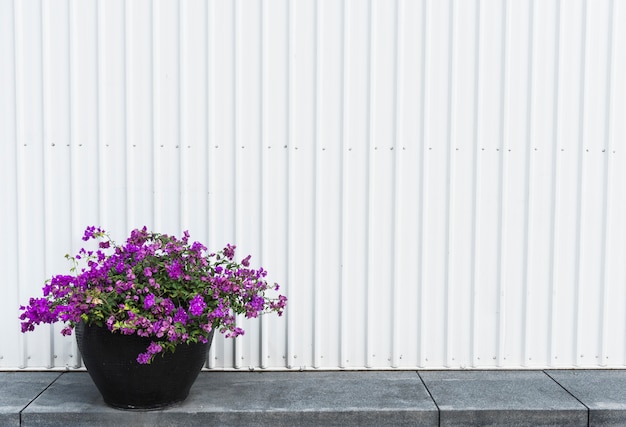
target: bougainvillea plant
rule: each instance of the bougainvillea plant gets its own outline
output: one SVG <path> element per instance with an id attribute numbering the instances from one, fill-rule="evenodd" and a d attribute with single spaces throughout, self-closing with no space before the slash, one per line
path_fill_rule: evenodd
<path id="1" fill-rule="evenodd" d="M 268 285 L 265 269 L 250 269 L 250 255 L 239 261 L 235 261 L 235 246 L 229 245 L 217 253 L 209 253 L 203 244 L 189 241 L 189 233 L 185 232 L 182 238 L 147 231 L 146 227 L 133 230 L 124 245 L 117 245 L 106 231 L 92 225 L 85 230 L 83 241 L 94 239 L 99 241 L 97 251 L 81 249 L 76 256 L 65 255 L 73 264 L 72 275 L 56 275 L 45 283 L 42 298 L 31 298 L 28 306 L 20 306 L 22 332 L 32 331 L 40 323 L 66 322 L 61 334 L 69 335 L 78 322 L 109 328 L 111 332 L 153 338 L 145 352 L 138 355 L 137 361 L 143 364 L 150 363 L 155 355 L 164 351 L 174 351 L 177 345 L 185 343 L 206 343 L 212 330 L 217 329 L 228 337 L 235 337 L 244 333 L 235 320 L 238 313 L 252 319 L 263 313 L 275 312 L 282 315 L 287 299 L 282 294 L 270 299 L 265 293 L 279 290 L 278 284 Z"/>

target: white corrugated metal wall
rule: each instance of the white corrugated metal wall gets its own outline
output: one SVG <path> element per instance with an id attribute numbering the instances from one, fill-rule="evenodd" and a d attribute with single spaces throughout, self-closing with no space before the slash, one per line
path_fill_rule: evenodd
<path id="1" fill-rule="evenodd" d="M 63 254 L 79 250 L 85 225 L 101 225 L 121 241 L 130 229 L 142 225 L 172 234 L 189 228 L 192 236 L 216 249 L 230 241 L 266 268 L 290 298 L 286 317 L 243 323 L 248 333 L 236 341 L 215 340 L 207 366 L 214 369 L 404 368 L 625 366 L 626 360 L 626 9 L 626 0 L 234 0 L 230 1 L 72 0 L 0 0 L 0 167 L 2 295 L 0 302 L 0 369 L 79 367 L 76 345 L 53 328 L 20 335 L 16 307 L 39 293 L 45 278 L 68 270 Z"/>

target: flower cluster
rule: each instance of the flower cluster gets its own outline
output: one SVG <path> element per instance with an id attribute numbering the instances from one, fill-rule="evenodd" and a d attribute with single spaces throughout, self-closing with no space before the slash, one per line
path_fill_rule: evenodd
<path id="1" fill-rule="evenodd" d="M 69 335 L 77 323 L 84 322 L 108 328 L 111 332 L 152 338 L 151 343 L 144 353 L 138 354 L 137 361 L 142 364 L 149 363 L 155 355 L 167 350 L 174 351 L 178 344 L 199 342 L 206 343 L 212 330 L 217 329 L 228 337 L 235 337 L 245 332 L 236 326 L 235 317 L 239 313 L 251 319 L 267 312 L 283 313 L 287 299 L 282 294 L 270 299 L 265 291 L 277 291 L 280 286 L 267 284 L 265 269 L 250 269 L 250 255 L 239 262 L 235 261 L 235 246 L 229 245 L 217 253 L 207 253 L 207 248 L 199 242 L 190 243 L 188 231 L 181 238 L 147 231 L 146 227 L 133 230 L 124 245 L 117 245 L 103 229 L 88 226 L 83 237 L 84 242 L 93 239 L 99 241 L 97 250 L 89 251 L 83 248 L 74 256 L 65 255 L 74 265 L 71 275 L 54 275 L 43 288 L 43 297 L 30 299 L 28 306 L 20 306 L 22 332 L 31 331 L 40 323 L 66 322 L 62 334 Z"/>

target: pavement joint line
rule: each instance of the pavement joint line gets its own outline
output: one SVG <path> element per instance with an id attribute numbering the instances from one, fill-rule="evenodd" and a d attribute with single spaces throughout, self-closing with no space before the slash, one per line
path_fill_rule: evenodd
<path id="1" fill-rule="evenodd" d="M 23 423 L 22 416 L 24 410 L 25 410 L 40 396 L 44 393 L 60 378 L 66 373 L 64 372 L 59 372 L 59 375 L 39 392 L 38 394 L 31 399 L 29 401 L 19 412 L 19 419 L 20 427 Z"/>
<path id="2" fill-rule="evenodd" d="M 428 394 L 432 402 L 433 402 L 437 409 L 438 421 L 438 426 L 440 427 L 441 425 L 441 410 L 437 402 L 434 398 L 431 392 L 421 376 L 419 371 L 416 371 L 416 373 L 421 382 Z"/>
<path id="3" fill-rule="evenodd" d="M 550 376 L 549 371 L 543 369 L 543 373 L 546 375 L 557 384 L 565 391 L 587 409 L 587 426 L 591 426 L 591 408 L 588 406 L 564 386 L 551 375 Z"/>

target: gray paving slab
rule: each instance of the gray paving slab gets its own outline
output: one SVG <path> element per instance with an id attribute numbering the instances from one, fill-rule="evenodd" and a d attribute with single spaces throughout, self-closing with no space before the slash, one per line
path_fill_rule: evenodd
<path id="1" fill-rule="evenodd" d="M 0 426 L 20 426 L 20 412 L 47 387 L 55 380 L 59 377 L 60 373 L 48 372 L 0 372 Z"/>
<path id="2" fill-rule="evenodd" d="M 626 426 L 626 370 L 551 370 L 545 372 L 565 388 L 574 396 L 589 408 L 589 426 Z"/>
<path id="3" fill-rule="evenodd" d="M 185 402 L 161 411 L 143 412 L 123 411 L 107 407 L 86 373 L 65 373 L 22 412 L 22 426 L 190 426 L 203 425 L 222 426 L 255 425 L 259 426 L 356 425 L 362 426 L 407 425 L 438 426 L 438 411 L 416 372 L 202 372 Z"/>
<path id="4" fill-rule="evenodd" d="M 420 375 L 440 410 L 440 426 L 586 426 L 588 419 L 588 409 L 578 401 L 543 372 L 538 371 L 420 371 Z"/>

